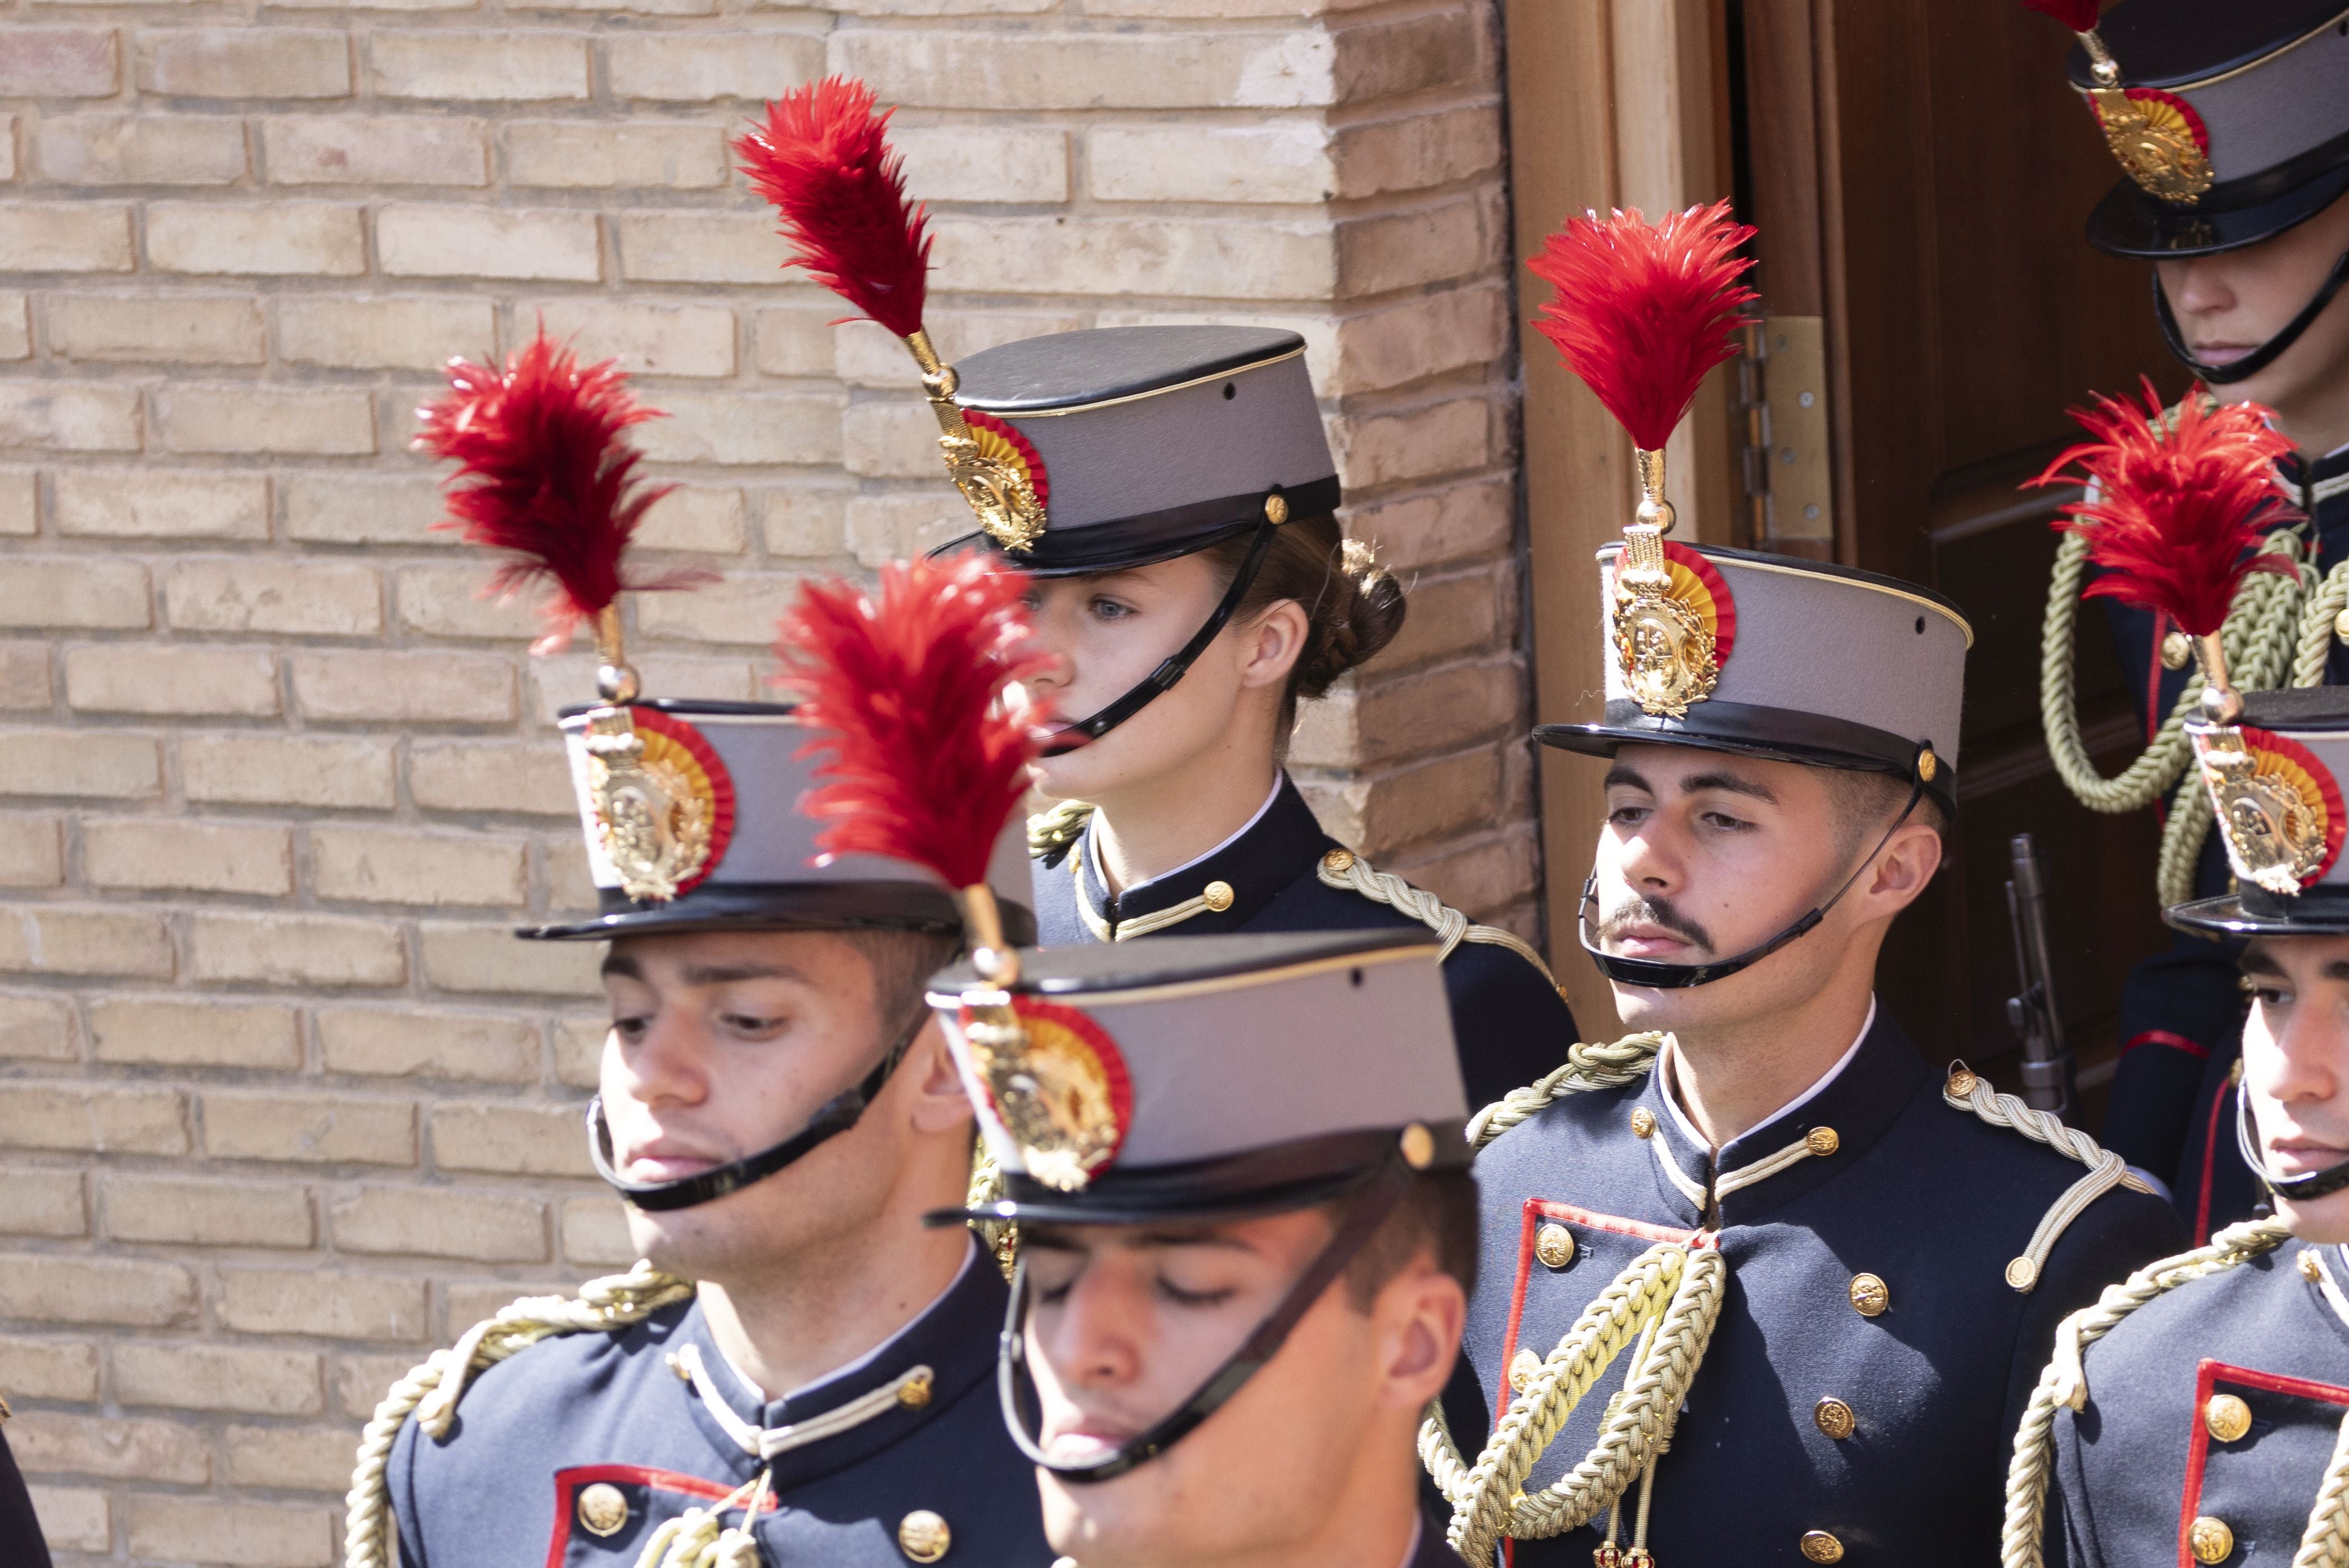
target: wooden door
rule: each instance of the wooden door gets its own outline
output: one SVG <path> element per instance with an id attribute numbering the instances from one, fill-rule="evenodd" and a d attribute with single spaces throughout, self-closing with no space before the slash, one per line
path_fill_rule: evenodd
<path id="1" fill-rule="evenodd" d="M 1738 84 L 1732 127 L 1741 204 L 1758 224 L 1765 309 L 1824 321 L 1833 520 L 1810 552 L 1932 585 L 1961 605 L 1973 625 L 1960 775 L 1961 822 L 1951 865 L 1922 904 L 1899 923 L 1882 967 L 1882 995 L 1932 1060 L 1961 1057 L 2005 1078 L 2017 1056 L 2002 1005 L 2016 985 L 2003 890 L 2010 835 L 2033 831 L 2048 869 L 2059 999 L 2095 1111 L 2116 1053 L 2118 992 L 2130 964 L 2164 943 L 2152 886 L 2158 826 L 2149 811 L 2116 818 L 2088 813 L 2062 786 L 2050 767 L 2039 719 L 2040 627 L 2054 542 L 2048 525 L 2057 496 L 2017 490 L 2075 431 L 2064 412 L 2092 391 L 2129 391 L 2145 372 L 2173 396 L 2184 380 L 2161 346 L 2149 309 L 2147 267 L 2095 253 L 2081 238 L 2085 216 L 2117 170 L 2061 72 L 2066 35 L 2009 0 L 1732 0 L 1728 33 Z M 2142 745 L 2099 609 L 2082 613 L 2079 668 L 2084 721 L 2108 772 Z M 1806 531 L 1782 513 L 1781 531 Z"/>

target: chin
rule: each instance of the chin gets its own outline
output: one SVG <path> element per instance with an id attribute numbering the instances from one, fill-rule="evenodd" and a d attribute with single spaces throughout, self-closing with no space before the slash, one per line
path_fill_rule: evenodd
<path id="1" fill-rule="evenodd" d="M 2313 1201 L 2301 1202 L 2277 1197 L 2276 1210 L 2297 1239 L 2318 1244 L 2349 1243 L 2349 1188 Z"/>
<path id="2" fill-rule="evenodd" d="M 1160 1480 L 1146 1464 L 1112 1480 L 1090 1483 L 1071 1481 L 1040 1469 L 1038 1473 L 1045 1531 L 1052 1550 L 1090 1568 L 1111 1568 L 1146 1564 L 1181 1544 L 1172 1511 L 1164 1507 L 1154 1482 Z"/>

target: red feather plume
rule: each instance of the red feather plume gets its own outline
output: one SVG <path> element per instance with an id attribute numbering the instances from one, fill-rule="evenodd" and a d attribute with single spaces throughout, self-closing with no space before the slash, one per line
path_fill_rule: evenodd
<path id="1" fill-rule="evenodd" d="M 1726 201 L 1674 213 L 1650 226 L 1636 208 L 1602 221 L 1593 212 L 1568 221 L 1526 265 L 1557 291 L 1532 324 L 1554 343 L 1565 366 L 1586 382 L 1642 449 L 1660 449 L 1688 409 L 1705 373 L 1736 356 L 1739 312 L 1759 296 L 1735 281 L 1754 263 L 1734 253 L 1756 231 L 1735 221 Z"/>
<path id="2" fill-rule="evenodd" d="M 2095 497 L 2064 506 L 2058 530 L 2086 534 L 2090 558 L 2103 572 L 2082 597 L 2106 596 L 2167 615 L 2190 636 L 2218 633 L 2244 579 L 2252 573 L 2292 573 L 2296 568 L 2273 552 L 2257 552 L 2264 531 L 2297 517 L 2280 487 L 2272 463 L 2292 445 L 2269 425 L 2270 411 L 2253 402 L 2206 407 L 2203 389 L 2198 384 L 2166 422 L 2160 397 L 2145 378 L 2146 407 L 2098 394 L 2095 407 L 2072 411 L 2094 439 L 2064 451 L 2033 483 L 2091 482 Z"/>
<path id="3" fill-rule="evenodd" d="M 2021 0 L 2025 9 L 2050 16 L 2075 33 L 2083 33 L 2095 30 L 2099 21 L 2100 0 Z"/>
<path id="4" fill-rule="evenodd" d="M 909 205 L 905 194 L 902 155 L 891 150 L 885 133 L 893 110 L 874 115 L 873 90 L 854 77 L 832 77 L 793 90 L 768 105 L 766 120 L 732 143 L 754 187 L 774 205 L 781 220 L 781 232 L 797 247 L 792 262 L 898 337 L 921 330 L 930 246 L 925 210 Z"/>
<path id="5" fill-rule="evenodd" d="M 822 732 L 801 754 L 834 753 L 801 806 L 810 816 L 833 820 L 817 840 L 825 860 L 862 852 L 924 864 L 957 890 L 985 882 L 996 842 L 1028 788 L 1028 766 L 1037 752 L 1031 717 L 1008 688 L 1037 673 L 1048 660 L 1025 649 L 1030 633 L 1024 608 L 1027 581 L 973 552 L 945 559 L 920 558 L 883 569 L 878 603 L 845 580 L 807 583 L 779 629 L 780 683 L 798 691 L 802 719 Z"/>
<path id="6" fill-rule="evenodd" d="M 435 527 L 461 529 L 466 542 L 514 554 L 493 576 L 487 592 L 509 597 L 543 578 L 555 587 L 543 610 L 547 630 L 533 650 L 545 653 L 566 645 L 578 624 L 608 607 L 623 589 L 683 588 L 710 574 L 686 571 L 653 579 L 631 579 L 623 573 L 623 556 L 647 509 L 677 487 L 644 484 L 634 477 L 641 455 L 620 438 L 627 428 L 664 415 L 637 402 L 614 361 L 580 368 L 569 349 L 548 339 L 542 326 L 532 343 L 498 369 L 453 358 L 445 369 L 451 391 L 420 409 L 416 448 L 459 464 L 448 498 L 450 517 Z"/>

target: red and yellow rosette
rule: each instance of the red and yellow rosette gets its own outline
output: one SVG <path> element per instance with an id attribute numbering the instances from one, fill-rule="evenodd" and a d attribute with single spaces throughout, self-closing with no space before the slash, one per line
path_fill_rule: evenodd
<path id="1" fill-rule="evenodd" d="M 719 864 L 730 842 L 736 814 L 736 792 L 730 772 L 706 738 L 684 719 L 646 706 L 614 712 L 612 744 L 590 745 L 592 792 L 600 845 L 630 897 L 641 902 L 666 903 L 698 886 Z"/>
<path id="2" fill-rule="evenodd" d="M 2210 189 L 2214 181 L 2208 128 L 2197 110 L 2185 98 L 2155 88 L 2095 88 L 2086 91 L 2087 101 L 2115 158 L 2127 174 L 2147 193 L 2173 205 L 2190 206 Z"/>
<path id="3" fill-rule="evenodd" d="M 963 1007 L 961 1021 L 990 1111 L 1018 1148 L 1027 1176 L 1058 1191 L 1077 1191 L 1115 1159 L 1131 1124 L 1133 1107 L 1132 1076 L 1114 1040 L 1093 1018 L 1078 1009 L 1015 993 L 1009 1001 L 1019 1025 L 1017 1047 L 1008 1050 L 972 1006 Z"/>
<path id="4" fill-rule="evenodd" d="M 960 412 L 982 459 L 1008 467 L 1026 480 L 1039 510 L 1047 508 L 1049 500 L 1049 478 L 1044 463 L 1031 441 L 1012 424 L 987 412 L 965 407 Z"/>
<path id="5" fill-rule="evenodd" d="M 2205 776 L 2235 873 L 2279 893 L 2314 886 L 2337 861 L 2348 820 L 2340 787 L 2329 769 L 2305 747 L 2288 737 L 2245 725 L 2236 730 L 2232 748 L 2205 751 Z"/>
<path id="6" fill-rule="evenodd" d="M 1716 670 L 1726 666 L 1735 637 L 1737 616 L 1733 597 L 1716 567 L 1695 549 L 1667 540 L 1664 543 L 1664 556 L 1672 579 L 1669 594 L 1693 611 L 1712 635 L 1713 661 Z"/>

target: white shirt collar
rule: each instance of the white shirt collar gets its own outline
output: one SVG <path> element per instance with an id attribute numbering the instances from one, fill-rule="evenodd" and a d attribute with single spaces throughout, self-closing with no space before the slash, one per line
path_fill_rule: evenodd
<path id="1" fill-rule="evenodd" d="M 1753 1125 L 1756 1128 L 1764 1127 L 1786 1117 L 1818 1097 L 1847 1067 L 1872 1029 L 1877 1011 L 1877 1000 L 1872 992 L 1868 1008 L 1857 1037 L 1837 1060 L 1806 1089 Z M 1663 1097 L 1669 1111 L 1685 1137 L 1697 1148 L 1711 1150 L 1711 1141 L 1690 1121 L 1679 1100 L 1674 1065 L 1677 1052 L 1677 1039 L 1668 1035 L 1659 1052 L 1656 1070 L 1666 1075 L 1662 1080 L 1666 1091 Z"/>
<path id="2" fill-rule="evenodd" d="M 1250 831 L 1268 811 L 1278 798 L 1286 779 L 1285 772 L 1277 770 L 1272 789 L 1262 804 L 1241 828 L 1210 849 L 1177 866 L 1157 875 L 1132 884 L 1123 890 L 1121 895 L 1133 893 L 1157 882 L 1176 876 L 1219 854 Z M 1092 870 L 1102 888 L 1108 888 L 1109 881 L 1102 872 L 1092 834 L 1087 832 L 1084 841 Z"/>
<path id="3" fill-rule="evenodd" d="M 980 1253 L 975 1237 L 957 1273 L 936 1299 L 890 1336 L 851 1362 L 825 1373 L 792 1391 L 795 1395 L 854 1373 L 874 1361 L 923 1321 L 960 1284 Z M 748 1391 L 755 1407 L 761 1408 L 772 1402 L 761 1388 L 733 1360 L 714 1334 L 709 1341 L 725 1373 L 741 1388 Z"/>

